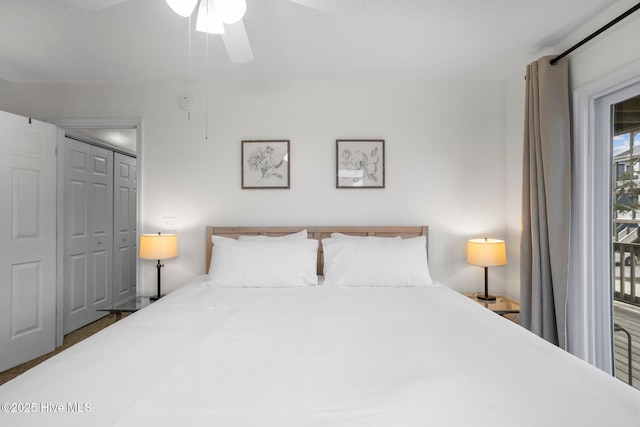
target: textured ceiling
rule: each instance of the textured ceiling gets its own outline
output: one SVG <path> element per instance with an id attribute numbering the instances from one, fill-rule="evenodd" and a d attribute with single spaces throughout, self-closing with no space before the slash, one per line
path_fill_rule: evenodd
<path id="1" fill-rule="evenodd" d="M 206 68 L 208 81 L 319 79 L 476 79 L 501 80 L 512 77 L 515 72 L 524 72 L 523 65 L 555 44 L 599 11 L 611 4 L 613 0 L 367 0 L 361 12 L 349 17 L 331 15 L 284 0 L 247 0 L 247 11 L 244 22 L 256 58 L 252 63 L 230 64 L 220 37 L 193 33 L 191 80 L 204 81 Z M 188 20 L 173 13 L 163 0 L 130 0 L 100 11 L 90 11 L 76 7 L 64 0 L 0 0 L 0 79 L 17 82 L 185 81 L 189 79 Z"/>

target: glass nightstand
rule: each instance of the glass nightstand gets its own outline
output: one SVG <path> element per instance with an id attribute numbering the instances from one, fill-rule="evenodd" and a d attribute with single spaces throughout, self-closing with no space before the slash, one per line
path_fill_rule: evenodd
<path id="1" fill-rule="evenodd" d="M 123 313 L 129 313 L 137 311 L 147 306 L 152 303 L 149 296 L 137 296 L 136 298 L 125 301 L 119 301 L 111 305 L 101 309 L 96 310 L 101 311 L 108 312 L 110 317 L 115 315 L 115 320 L 117 321 L 121 319 Z"/>
<path id="2" fill-rule="evenodd" d="M 520 314 L 520 307 L 519 303 L 507 297 L 503 296 L 496 295 L 496 301 L 488 301 L 482 300 L 477 298 L 477 295 L 481 293 L 476 293 L 464 294 L 468 297 L 480 304 L 484 306 L 488 309 L 502 316 L 509 314 Z"/>

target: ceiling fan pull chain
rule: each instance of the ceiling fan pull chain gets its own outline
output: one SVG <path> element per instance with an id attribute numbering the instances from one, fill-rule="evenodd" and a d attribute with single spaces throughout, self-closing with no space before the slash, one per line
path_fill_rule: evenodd
<path id="1" fill-rule="evenodd" d="M 209 31 L 206 34 L 206 44 L 205 67 L 205 140 L 208 140 L 208 74 L 209 52 Z"/>
<path id="2" fill-rule="evenodd" d="M 192 65 L 191 60 L 192 46 L 191 37 L 192 39 L 191 32 L 191 15 L 189 15 L 188 20 L 188 84 L 187 93 L 188 101 L 187 108 L 188 122 L 191 118 L 191 71 Z"/>

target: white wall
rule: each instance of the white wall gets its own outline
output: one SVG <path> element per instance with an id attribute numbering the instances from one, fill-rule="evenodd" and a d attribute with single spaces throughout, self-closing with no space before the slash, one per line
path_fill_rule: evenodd
<path id="1" fill-rule="evenodd" d="M 205 225 L 430 225 L 430 262 L 433 277 L 461 291 L 479 291 L 484 283 L 481 268 L 466 265 L 465 242 L 472 237 L 508 238 L 506 227 L 506 180 L 505 118 L 505 84 L 501 82 L 470 81 L 406 82 L 328 82 L 216 84 L 209 87 L 208 136 L 205 140 L 205 107 L 203 87 L 194 83 L 192 89 L 197 107 L 190 122 L 177 103 L 184 91 L 184 84 L 0 84 L 0 109 L 41 119 L 143 117 L 142 176 L 143 232 L 157 232 L 163 216 L 176 217 L 179 237 L 179 257 L 165 262 L 163 289 L 172 290 L 204 270 Z M 335 140 L 339 138 L 382 138 L 386 140 L 386 188 L 373 190 L 336 190 L 335 185 Z M 240 190 L 240 141 L 244 139 L 291 139 L 291 190 Z M 143 272 L 142 291 L 152 294 L 155 284 L 155 263 L 140 261 Z M 490 269 L 491 291 L 505 293 L 506 267 Z"/>
<path id="2" fill-rule="evenodd" d="M 506 295 L 520 301 L 520 252 L 521 230 L 522 183 L 523 148 L 525 93 L 526 86 L 524 76 L 526 72 L 526 64 L 523 65 L 521 74 L 506 82 L 506 126 L 505 130 L 506 138 L 506 180 L 505 184 L 506 192 L 506 238 L 509 243 L 507 255 L 508 259 L 505 289 Z"/>
<path id="3" fill-rule="evenodd" d="M 638 46 L 640 39 L 640 11 L 637 11 L 569 55 L 570 64 L 571 84 L 572 89 L 577 89 L 597 79 L 640 59 L 640 50 Z M 565 40 L 557 47 L 557 51 L 562 51 L 608 22 L 637 4 L 637 0 L 620 0 L 596 19 Z"/>

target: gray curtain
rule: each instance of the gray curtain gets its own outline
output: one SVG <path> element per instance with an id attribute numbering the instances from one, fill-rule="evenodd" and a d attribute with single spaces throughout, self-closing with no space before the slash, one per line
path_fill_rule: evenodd
<path id="1" fill-rule="evenodd" d="M 566 349 L 566 312 L 570 217 L 571 164 L 570 149 L 570 114 L 567 60 L 561 60 L 555 65 L 550 65 L 550 57 L 543 57 L 527 66 L 526 81 L 526 97 L 523 166 L 522 232 L 521 241 L 521 324 L 543 338 Z"/>

